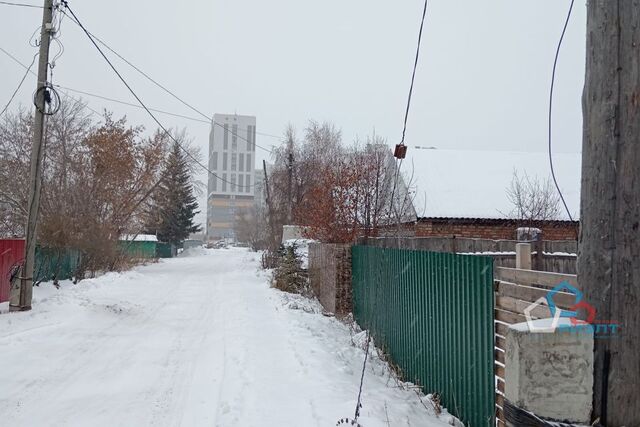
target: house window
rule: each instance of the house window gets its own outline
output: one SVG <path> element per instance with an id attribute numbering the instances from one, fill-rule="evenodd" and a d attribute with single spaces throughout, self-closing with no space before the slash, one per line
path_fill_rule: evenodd
<path id="1" fill-rule="evenodd" d="M 237 169 L 237 155 L 236 153 L 232 153 L 231 158 L 231 171 L 236 171 Z"/>
<path id="2" fill-rule="evenodd" d="M 227 153 L 223 153 L 223 165 L 222 170 L 225 171 L 229 168 L 227 168 L 228 164 L 227 163 L 228 155 Z"/>
<path id="3" fill-rule="evenodd" d="M 213 176 L 211 177 L 213 178 L 212 185 L 212 191 L 217 191 L 217 186 L 218 178 Z"/>
<path id="4" fill-rule="evenodd" d="M 236 174 L 231 174 L 231 192 L 236 192 Z"/>
<path id="5" fill-rule="evenodd" d="M 244 153 L 240 153 L 239 156 L 239 171 L 242 172 L 244 171 L 245 162 L 244 161 L 244 157 L 245 157 Z"/>
<path id="6" fill-rule="evenodd" d="M 244 176 L 243 174 L 239 174 L 238 179 L 239 188 L 239 192 L 244 192 Z"/>
<path id="7" fill-rule="evenodd" d="M 225 172 L 222 176 L 222 192 L 226 192 L 227 190 L 227 175 Z"/>
<path id="8" fill-rule="evenodd" d="M 252 170 L 252 156 L 251 154 L 247 154 L 246 157 L 246 170 L 247 172 L 251 172 Z"/>
<path id="9" fill-rule="evenodd" d="M 228 124 L 224 124 L 224 129 L 223 146 L 224 150 L 227 150 L 228 148 L 228 136 L 229 131 Z"/>
<path id="10" fill-rule="evenodd" d="M 249 193 L 250 193 L 251 187 L 251 175 L 247 174 L 246 177 L 246 192 Z"/>
<path id="11" fill-rule="evenodd" d="M 238 126 L 237 124 L 233 124 L 232 127 L 232 150 L 235 151 L 237 150 L 237 140 Z"/>

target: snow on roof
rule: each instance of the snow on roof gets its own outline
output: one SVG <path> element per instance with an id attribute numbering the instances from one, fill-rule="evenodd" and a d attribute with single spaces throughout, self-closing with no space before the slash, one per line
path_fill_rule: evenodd
<path id="1" fill-rule="evenodd" d="M 126 241 L 146 241 L 157 242 L 158 240 L 156 236 L 155 235 L 139 234 L 137 235 L 123 235 L 121 236 L 121 240 Z"/>
<path id="2" fill-rule="evenodd" d="M 413 183 L 417 191 L 415 207 L 419 217 L 458 217 L 503 218 L 514 209 L 505 191 L 510 185 L 515 169 L 521 177 L 525 173 L 530 177 L 536 177 L 542 181 L 551 178 L 548 154 L 544 152 L 521 152 L 464 150 L 418 149 L 410 145 L 402 169 L 403 174 L 410 176 L 413 170 Z M 556 175 L 572 216 L 577 219 L 579 215 L 581 168 L 581 153 L 554 153 L 553 158 Z M 561 219 L 569 219 L 562 208 Z"/>

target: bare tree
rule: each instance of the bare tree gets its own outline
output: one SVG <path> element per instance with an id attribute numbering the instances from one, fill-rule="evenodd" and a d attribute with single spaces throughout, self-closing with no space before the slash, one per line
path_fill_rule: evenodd
<path id="1" fill-rule="evenodd" d="M 0 120 L 0 215 L 2 219 L 0 232 L 5 236 L 24 236 L 24 228 L 26 221 L 27 192 L 28 186 L 30 146 L 33 134 L 32 127 L 33 119 L 31 114 L 22 109 L 14 113 L 8 112 Z"/>
<path id="2" fill-rule="evenodd" d="M 356 149 L 354 153 L 355 161 L 353 167 L 359 171 L 359 182 L 362 200 L 358 208 L 359 222 L 364 236 L 370 236 L 377 235 L 381 229 L 399 228 L 402 224 L 415 221 L 416 215 L 413 203 L 415 194 L 413 179 L 413 167 L 410 173 L 403 173 L 399 169 L 400 165 L 396 162 L 388 145 L 384 139 L 378 136 L 369 137 L 363 150 Z"/>
<path id="3" fill-rule="evenodd" d="M 561 213 L 560 200 L 556 190 L 550 179 L 542 180 L 536 177 L 530 177 L 525 172 L 522 176 L 514 169 L 512 181 L 506 191 L 508 199 L 513 205 L 513 211 L 507 215 L 513 218 L 526 221 L 545 220 L 551 220 L 558 219 Z"/>
<path id="4" fill-rule="evenodd" d="M 362 235 L 369 236 L 376 235 L 382 227 L 388 228 L 396 224 L 415 221 L 415 212 L 413 205 L 412 177 L 399 172 L 391 151 L 385 140 L 379 137 L 369 137 L 363 146 L 357 142 L 348 148 L 342 145 L 340 131 L 332 124 L 309 121 L 303 140 L 298 140 L 292 127 L 287 127 L 284 145 L 275 150 L 274 164 L 269 173 L 270 203 L 270 219 L 278 232 L 285 223 L 303 226 L 307 237 L 329 242 L 349 242 Z M 279 241 L 279 231 L 272 240 L 276 245 Z"/>
<path id="5" fill-rule="evenodd" d="M 255 204 L 253 207 L 240 210 L 235 220 L 234 226 L 236 237 L 238 241 L 249 244 L 253 250 L 262 250 L 268 248 L 269 228 L 267 222 L 267 218 L 266 213 L 261 205 Z"/>
<path id="6" fill-rule="evenodd" d="M 95 271 L 115 268 L 113 260 L 118 258 L 118 242 L 121 234 L 129 231 L 139 223 L 143 210 L 142 202 L 148 197 L 152 188 L 158 181 L 167 143 L 161 133 L 148 138 L 142 136 L 143 128 L 129 126 L 125 119 L 115 120 L 106 112 L 104 120 L 98 123 L 92 121 L 82 102 L 63 103 L 57 114 L 48 118 L 45 137 L 45 154 L 43 165 L 41 213 L 38 229 L 38 241 L 40 245 L 59 250 L 74 249 L 82 253 L 81 270 Z M 26 215 L 28 163 L 31 140 L 31 114 L 25 111 L 4 116 L 0 122 L 0 227 L 3 234 L 23 236 Z"/>

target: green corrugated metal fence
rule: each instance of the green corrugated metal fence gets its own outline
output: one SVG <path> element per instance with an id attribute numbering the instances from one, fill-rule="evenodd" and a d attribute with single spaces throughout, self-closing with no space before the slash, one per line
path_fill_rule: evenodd
<path id="1" fill-rule="evenodd" d="M 128 256 L 138 259 L 152 259 L 156 257 L 156 248 L 157 242 L 153 241 L 127 241 L 121 240 L 119 243 L 121 250 Z"/>
<path id="2" fill-rule="evenodd" d="M 468 426 L 492 426 L 494 415 L 494 397 L 493 272 L 493 261 L 491 257 L 457 255 L 453 254 L 358 246 L 352 248 L 354 317 L 360 326 L 371 331 L 377 345 L 383 348 L 400 369 L 405 380 L 419 384 L 426 393 L 439 392 L 443 405 Z"/>
<path id="3" fill-rule="evenodd" d="M 36 252 L 34 272 L 36 277 L 35 281 L 65 280 L 73 278 L 77 270 L 80 259 L 80 252 L 76 250 L 41 247 L 37 246 Z"/>
<path id="4" fill-rule="evenodd" d="M 158 242 L 156 245 L 156 258 L 170 258 L 174 257 L 176 253 L 176 249 L 174 245 L 170 244 L 171 243 Z"/>

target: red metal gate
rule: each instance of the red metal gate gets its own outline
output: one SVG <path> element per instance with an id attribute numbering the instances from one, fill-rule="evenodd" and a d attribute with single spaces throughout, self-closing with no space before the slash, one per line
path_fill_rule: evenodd
<path id="1" fill-rule="evenodd" d="M 24 257 L 25 241 L 22 239 L 2 239 L 0 242 L 0 303 L 10 300 L 10 273 L 12 266 L 21 261 Z"/>

